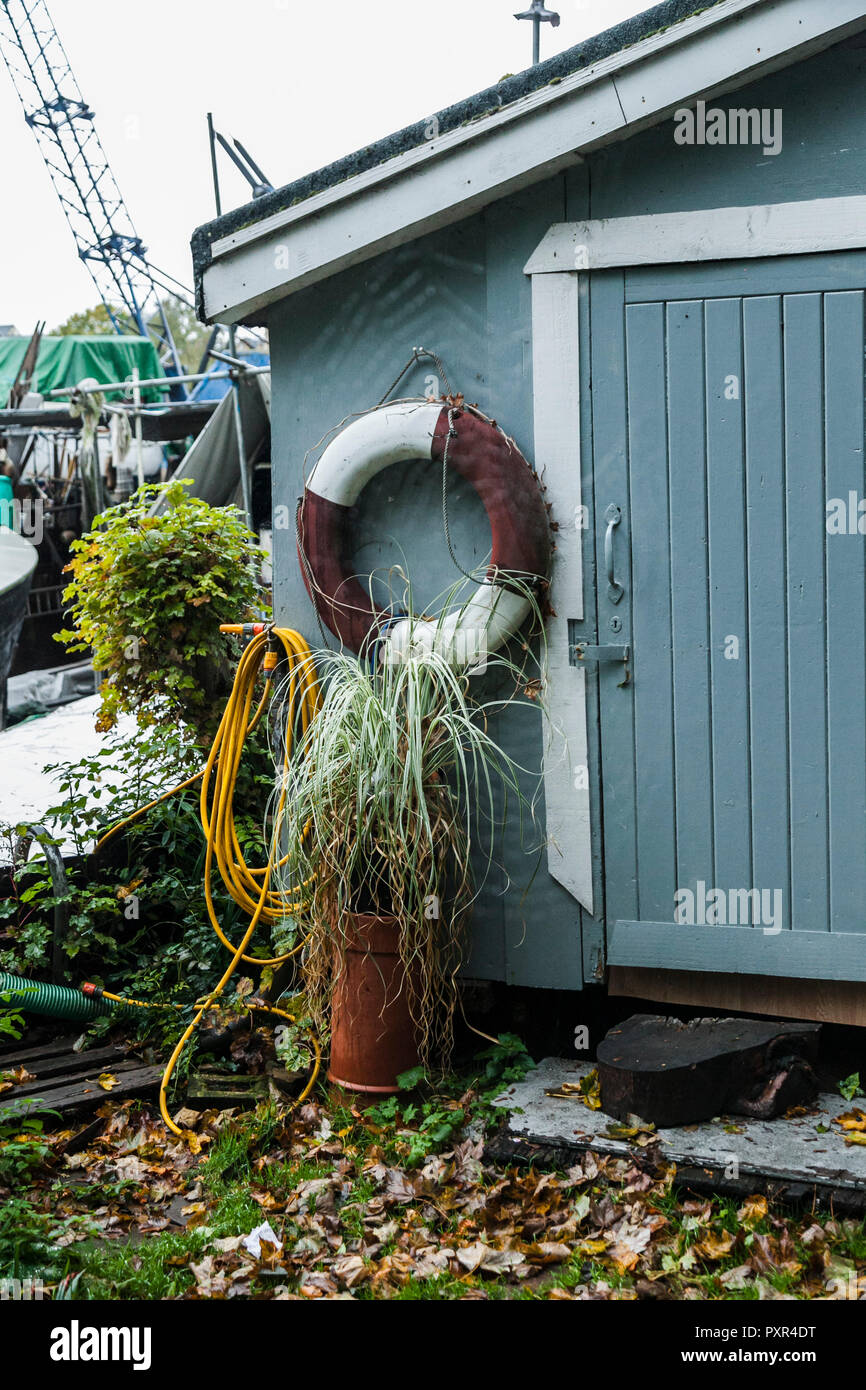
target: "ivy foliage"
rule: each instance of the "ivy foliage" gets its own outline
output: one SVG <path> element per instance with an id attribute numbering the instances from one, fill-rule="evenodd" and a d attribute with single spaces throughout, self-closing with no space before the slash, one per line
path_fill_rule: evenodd
<path id="1" fill-rule="evenodd" d="M 104 674 L 97 728 L 104 732 L 114 727 L 120 714 L 134 712 L 140 725 L 187 723 L 205 737 L 215 729 L 228 691 L 237 650 L 219 629 L 220 624 L 250 621 L 262 614 L 261 551 L 236 507 L 214 507 L 187 492 L 189 480 L 142 486 L 129 500 L 95 517 L 93 530 L 73 543 L 69 584 L 64 593 L 72 624 L 55 636 L 72 652 L 92 651 L 94 667 Z M 158 515 L 152 515 L 153 504 L 163 498 L 165 507 Z"/>
<path id="2" fill-rule="evenodd" d="M 199 783 L 153 806 L 99 853 L 87 853 L 96 835 L 142 807 L 201 767 L 202 755 L 188 729 L 159 727 L 124 737 L 111 735 L 95 755 L 47 768 L 63 792 L 63 800 L 46 814 L 60 840 L 73 841 L 78 853 L 67 865 L 66 924 L 60 942 L 64 966 L 71 985 L 87 979 L 115 992 L 156 1003 L 190 1004 L 218 981 L 229 957 L 210 925 L 202 886 L 205 868 L 205 843 L 199 817 Z M 44 975 L 51 965 L 55 907 L 58 902 L 44 857 L 35 846 L 27 863 L 0 871 L 0 969 L 28 977 Z M 255 862 L 266 856 L 262 809 L 273 786 L 272 764 L 265 735 L 257 730 L 249 740 L 236 785 L 236 822 L 241 849 Z M 248 922 L 213 873 L 213 897 L 219 919 L 230 940 L 239 940 Z M 165 1026 L 176 1041 L 177 1014 L 143 1010 L 130 1024 L 144 1031 Z M 0 826 L 0 847 L 6 841 L 4 858 L 11 863 L 15 830 Z M 263 932 L 254 949 L 266 956 L 274 953 Z M 101 1033 L 113 1025 L 108 1016 L 92 1025 L 91 1033 Z M 4 1031 L 3 1000 L 0 996 L 0 1035 Z"/>

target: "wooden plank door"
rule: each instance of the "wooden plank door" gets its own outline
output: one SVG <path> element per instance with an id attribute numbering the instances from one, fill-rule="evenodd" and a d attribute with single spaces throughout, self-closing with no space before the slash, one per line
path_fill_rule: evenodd
<path id="1" fill-rule="evenodd" d="M 593 456 L 598 643 L 629 645 L 628 683 L 621 663 L 600 659 L 595 670 L 600 705 L 603 843 L 609 964 L 866 981 L 866 536 L 858 529 L 864 481 L 864 292 L 819 256 L 738 268 L 739 293 L 713 292 L 719 268 L 682 269 L 665 286 L 655 272 L 598 272 L 591 277 Z"/>

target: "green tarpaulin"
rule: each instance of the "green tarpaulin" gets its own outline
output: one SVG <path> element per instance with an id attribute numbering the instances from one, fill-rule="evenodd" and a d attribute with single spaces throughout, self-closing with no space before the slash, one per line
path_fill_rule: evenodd
<path id="1" fill-rule="evenodd" d="M 130 380 L 133 370 L 137 366 L 141 380 L 163 377 L 163 373 L 154 344 L 148 338 L 132 336 L 68 336 L 46 336 L 42 338 L 31 388 L 45 395 L 54 388 L 77 385 L 83 378 L 93 378 L 102 383 Z M 9 393 L 25 355 L 29 339 L 22 337 L 0 338 L 0 406 L 6 406 Z M 145 400 L 167 399 L 167 392 L 151 390 L 141 393 Z M 109 393 L 107 399 L 121 399 L 123 393 Z"/>

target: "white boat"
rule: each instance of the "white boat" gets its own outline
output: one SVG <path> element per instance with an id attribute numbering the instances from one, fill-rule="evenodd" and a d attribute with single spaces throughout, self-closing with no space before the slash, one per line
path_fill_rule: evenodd
<path id="1" fill-rule="evenodd" d="M 21 626 L 27 610 L 27 601 L 33 574 L 37 564 L 38 551 L 28 540 L 6 527 L 0 525 L 0 730 L 5 726 L 6 696 L 6 680 Z"/>

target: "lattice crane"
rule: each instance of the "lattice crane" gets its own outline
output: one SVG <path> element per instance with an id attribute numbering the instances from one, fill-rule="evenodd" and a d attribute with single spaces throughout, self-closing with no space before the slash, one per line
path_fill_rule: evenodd
<path id="1" fill-rule="evenodd" d="M 88 269 L 117 333 L 138 333 L 154 340 L 167 375 L 181 375 L 183 370 L 159 292 L 160 288 L 182 300 L 184 296 L 164 282 L 170 279 L 148 262 L 146 249 L 133 224 L 97 132 L 92 108 L 85 102 L 44 0 L 0 0 L 0 48 L 23 107 L 26 121 L 34 133 L 75 240 L 77 253 Z"/>

